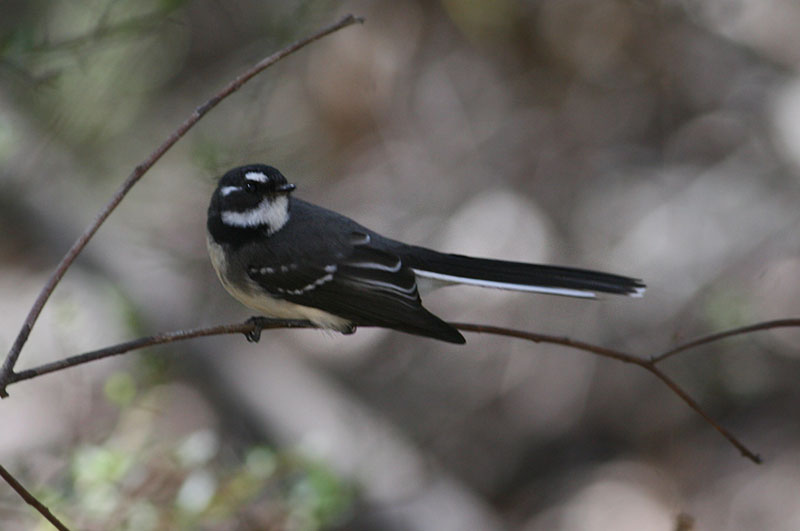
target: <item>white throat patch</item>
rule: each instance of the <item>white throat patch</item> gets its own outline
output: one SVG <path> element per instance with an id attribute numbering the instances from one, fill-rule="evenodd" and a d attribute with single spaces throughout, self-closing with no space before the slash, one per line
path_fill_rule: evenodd
<path id="1" fill-rule="evenodd" d="M 265 198 L 253 209 L 241 212 L 225 211 L 221 212 L 221 218 L 224 224 L 231 226 L 246 228 L 265 227 L 270 235 L 281 229 L 289 219 L 288 202 L 288 197 L 285 195 L 281 195 L 274 198 Z"/>

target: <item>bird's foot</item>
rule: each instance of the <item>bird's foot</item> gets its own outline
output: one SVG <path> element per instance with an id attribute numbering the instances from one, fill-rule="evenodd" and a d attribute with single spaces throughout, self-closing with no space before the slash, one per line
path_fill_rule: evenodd
<path id="1" fill-rule="evenodd" d="M 248 342 L 254 343 L 258 343 L 260 339 L 262 330 L 265 326 L 271 319 L 259 316 L 255 316 L 248 319 L 245 323 L 253 325 L 253 329 L 243 333 Z"/>
<path id="2" fill-rule="evenodd" d="M 267 328 L 318 328 L 315 324 L 306 320 L 284 319 L 278 319 L 259 316 L 253 316 L 246 321 L 246 324 L 252 325 L 252 329 L 243 333 L 248 342 L 255 343 L 259 342 L 263 330 Z M 350 335 L 356 333 L 356 325 L 350 324 L 338 331 L 345 335 Z"/>

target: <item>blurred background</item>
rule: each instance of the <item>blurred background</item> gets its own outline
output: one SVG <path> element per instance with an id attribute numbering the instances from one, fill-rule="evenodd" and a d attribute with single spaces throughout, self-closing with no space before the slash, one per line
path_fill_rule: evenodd
<path id="1" fill-rule="evenodd" d="M 464 288 L 448 288 L 426 297 L 426 306 L 446 319 L 507 326 L 579 339 L 647 357 L 700 334 L 800 313 L 800 5 L 791 0 L 352 1 L 4 0 L 0 35 L 0 351 L 7 352 L 44 279 L 128 173 L 201 103 L 246 66 L 350 12 L 366 17 L 366 24 L 345 29 L 278 64 L 217 107 L 146 175 L 92 241 L 51 298 L 20 359 L 19 369 L 159 331 L 241 321 L 251 314 L 222 291 L 205 251 L 205 210 L 217 177 L 233 166 L 254 162 L 275 164 L 298 187 L 297 196 L 337 210 L 391 237 L 452 252 L 572 265 L 641 277 L 649 286 L 645 299 L 608 298 L 595 302 Z M 799 332 L 788 330 L 752 334 L 683 353 L 662 367 L 766 462 L 755 466 L 649 373 L 565 348 L 470 334 L 462 347 L 383 330 L 361 330 L 351 337 L 316 331 L 267 331 L 258 345 L 233 336 L 196 340 L 106 360 L 13 385 L 0 405 L 0 461 L 74 529 L 645 530 L 795 530 L 800 528 Z M 50 528 L 5 485 L 0 485 L 0 519 L 3 530 Z"/>

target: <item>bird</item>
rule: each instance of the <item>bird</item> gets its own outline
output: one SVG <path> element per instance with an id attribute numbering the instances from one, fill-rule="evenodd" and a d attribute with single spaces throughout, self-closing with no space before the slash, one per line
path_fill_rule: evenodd
<path id="1" fill-rule="evenodd" d="M 248 164 L 231 169 L 220 178 L 210 200 L 207 218 L 207 246 L 212 264 L 224 288 L 239 302 L 269 318 L 306 321 L 319 328 L 351 333 L 359 326 L 381 327 L 456 344 L 465 344 L 465 339 L 457 329 L 423 307 L 420 293 L 439 286 L 457 284 L 593 299 L 600 293 L 641 297 L 646 287 L 641 280 L 624 276 L 575 268 L 481 258 L 445 253 L 391 239 L 381 235 L 340 214 L 297 198 L 292 194 L 296 187 L 277 168 L 263 164 Z"/>

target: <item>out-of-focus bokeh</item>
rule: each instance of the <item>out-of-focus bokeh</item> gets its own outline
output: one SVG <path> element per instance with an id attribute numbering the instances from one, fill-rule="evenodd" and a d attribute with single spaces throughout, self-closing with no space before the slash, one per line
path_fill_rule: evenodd
<path id="1" fill-rule="evenodd" d="M 598 302 L 452 287 L 427 296 L 425 305 L 446 319 L 495 324 L 580 339 L 648 357 L 694 336 L 734 326 L 800 314 L 800 9 L 793 0 L 364 1 L 336 2 L 38 0 L 3 2 L 0 26 L 0 352 L 8 350 L 36 294 L 58 260 L 123 180 L 193 109 L 249 64 L 351 11 L 367 18 L 276 65 L 216 108 L 152 169 L 105 224 L 55 292 L 21 357 L 19 369 L 158 331 L 244 320 L 250 313 L 222 291 L 205 252 L 205 209 L 216 178 L 230 167 L 251 162 L 273 163 L 298 187 L 297 196 L 330 207 L 392 237 L 452 252 L 579 266 L 641 277 L 650 286 L 644 299 L 608 298 Z M 461 348 L 385 330 L 361 330 L 353 337 L 313 331 L 270 331 L 255 345 L 233 336 L 197 340 L 107 360 L 13 385 L 0 405 L 0 460 L 75 529 L 650 530 L 797 530 L 800 526 L 799 332 L 768 331 L 710 345 L 669 360 L 663 367 L 717 419 L 763 457 L 766 464 L 755 466 L 649 373 L 568 349 L 472 334 Z M 0 486 L 0 518 L 4 530 L 48 528 L 7 486 Z"/>

